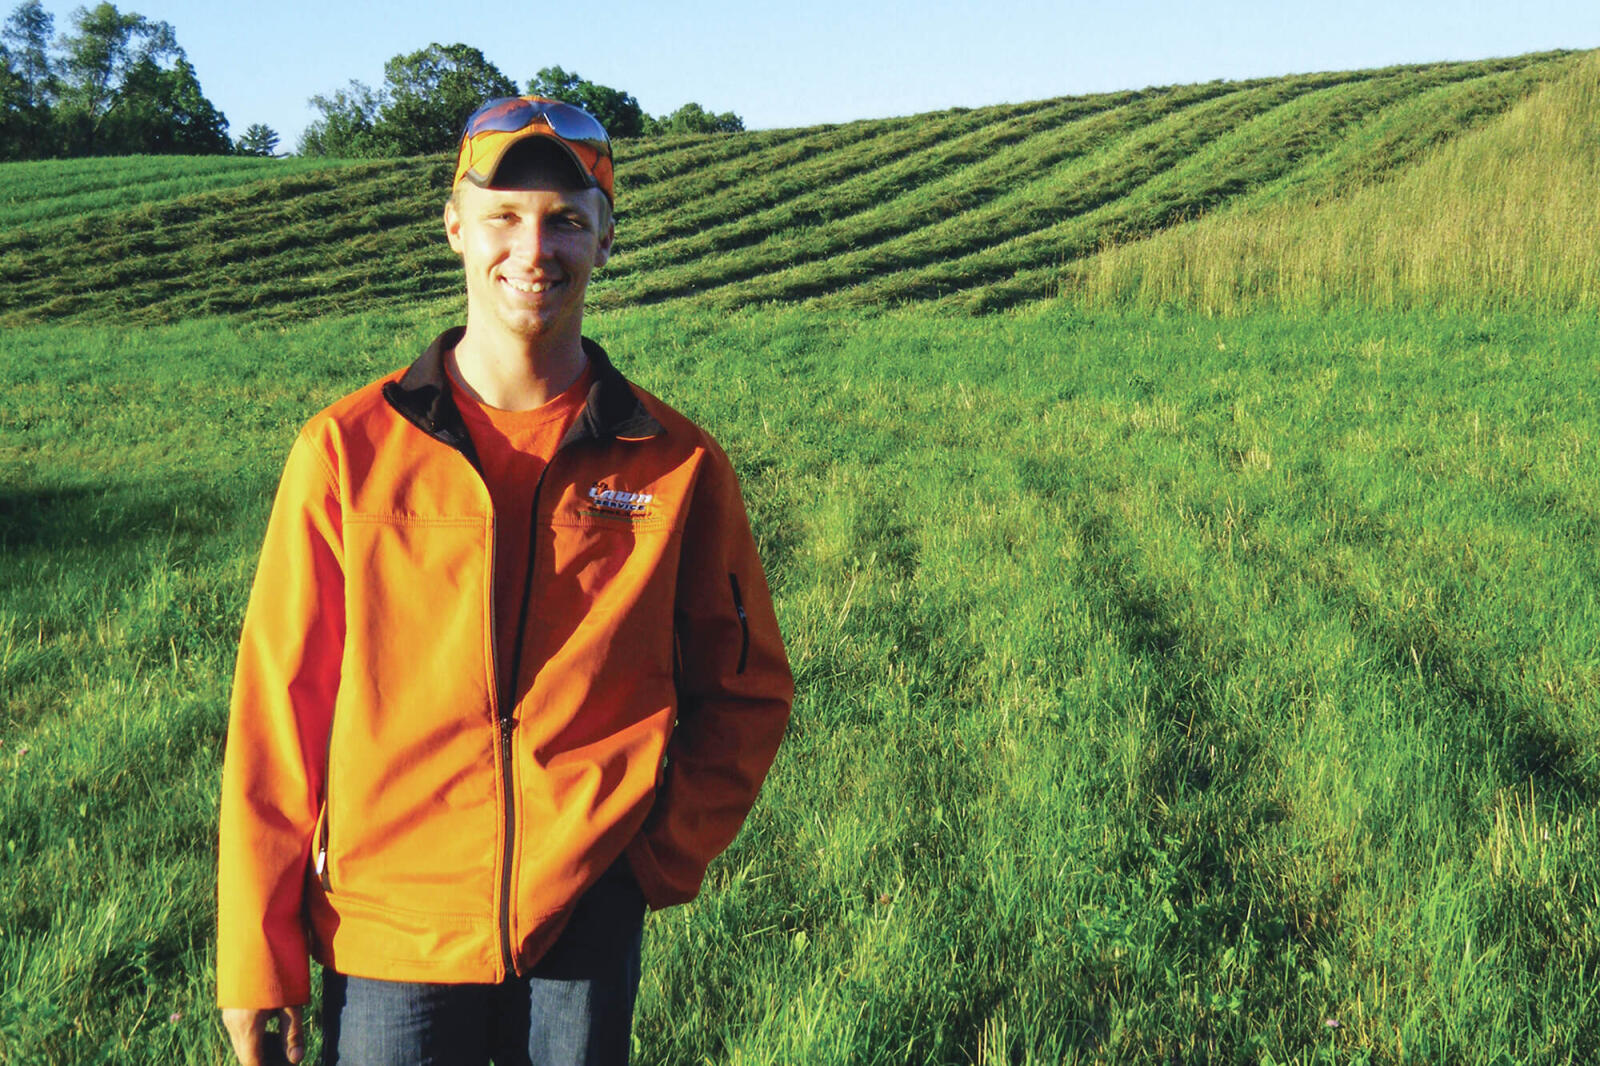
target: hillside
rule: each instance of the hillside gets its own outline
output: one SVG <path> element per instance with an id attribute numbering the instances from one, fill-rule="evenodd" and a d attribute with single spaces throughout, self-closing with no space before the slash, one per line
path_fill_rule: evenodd
<path id="1" fill-rule="evenodd" d="M 618 143 L 619 252 L 591 290 L 594 307 L 610 309 L 681 300 L 718 309 L 795 300 L 849 308 L 938 300 L 977 310 L 1015 305 L 1083 287 L 1085 264 L 1102 250 L 1178 230 L 1195 217 L 1290 219 L 1306 207 L 1356 197 L 1368 216 L 1386 188 L 1429 166 L 1447 148 L 1488 134 L 1549 87 L 1594 79 L 1582 54 L 1559 54 L 1150 89 L 810 128 Z M 460 280 L 436 221 L 449 176 L 442 160 L 364 162 L 137 159 L 1 165 L 0 322 L 10 325 L 53 320 L 159 322 L 209 314 L 296 319 L 454 298 Z"/>
<path id="2" fill-rule="evenodd" d="M 1236 312 L 1267 305 L 1293 310 L 1321 310 L 1347 300 L 1371 307 L 1445 306 L 1476 311 L 1512 307 L 1545 310 L 1593 308 L 1600 297 L 1600 197 L 1600 57 L 1590 55 L 1568 75 L 1545 84 L 1484 129 L 1450 142 L 1382 184 L 1367 184 L 1325 202 L 1281 201 L 1253 211 L 1236 206 L 1072 264 L 1065 287 L 1093 303 L 1149 305 L 1179 303 L 1214 312 Z"/>

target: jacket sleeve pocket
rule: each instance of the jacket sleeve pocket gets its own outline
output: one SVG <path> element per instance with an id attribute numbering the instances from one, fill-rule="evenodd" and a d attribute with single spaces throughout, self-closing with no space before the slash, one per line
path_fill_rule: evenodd
<path id="1" fill-rule="evenodd" d="M 750 640 L 750 632 L 748 616 L 744 604 L 737 576 L 734 572 L 729 572 L 728 576 L 730 584 L 734 609 L 739 623 L 741 636 L 740 650 L 736 671 L 736 675 L 744 675 L 747 666 Z"/>

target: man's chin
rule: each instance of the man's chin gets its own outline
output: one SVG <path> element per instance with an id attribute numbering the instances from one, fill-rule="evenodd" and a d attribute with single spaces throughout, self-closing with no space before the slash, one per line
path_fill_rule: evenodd
<path id="1" fill-rule="evenodd" d="M 501 303 L 494 310 L 493 316 L 502 327 L 513 334 L 533 336 L 548 333 L 561 318 L 558 309 L 535 304 Z"/>

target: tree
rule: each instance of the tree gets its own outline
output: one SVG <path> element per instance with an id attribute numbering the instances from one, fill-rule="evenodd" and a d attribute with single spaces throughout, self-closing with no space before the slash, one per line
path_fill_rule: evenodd
<path id="1" fill-rule="evenodd" d="M 0 31 L 0 159 L 34 158 L 48 154 L 50 143 L 51 105 L 58 85 L 48 50 L 53 30 L 53 17 L 43 10 L 39 0 L 28 0 L 18 6 Z"/>
<path id="2" fill-rule="evenodd" d="M 346 89 L 336 90 L 329 96 L 315 95 L 308 102 L 323 115 L 305 128 L 297 150 L 304 155 L 365 158 L 385 155 L 373 135 L 380 103 L 377 94 L 362 82 L 352 79 Z"/>
<path id="3" fill-rule="evenodd" d="M 443 152 L 455 147 L 467 117 L 486 99 L 517 94 L 516 86 L 476 49 L 462 44 L 441 45 L 436 43 L 416 52 L 395 56 L 385 64 L 385 83 L 377 91 L 356 80 L 328 96 L 312 96 L 310 104 L 323 115 L 303 133 L 298 150 L 305 155 L 392 157 Z"/>
<path id="4" fill-rule="evenodd" d="M 26 93 L 23 80 L 16 72 L 11 52 L 0 43 L 0 160 L 27 158 L 28 140 L 26 124 L 27 115 L 23 108 Z"/>
<path id="5" fill-rule="evenodd" d="M 48 107 L 54 97 L 57 86 L 54 66 L 49 55 L 49 47 L 54 31 L 54 17 L 44 10 L 40 0 L 26 0 L 13 11 L 0 34 L 0 48 L 8 52 L 8 69 L 20 82 L 21 106 L 35 110 Z"/>
<path id="6" fill-rule="evenodd" d="M 159 65 L 161 61 L 184 58 L 172 28 L 167 22 L 149 20 L 133 11 L 123 15 L 112 3 L 102 2 L 92 9 L 78 8 L 72 16 L 77 32 L 61 39 L 63 83 L 62 100 L 88 117 L 96 128 L 117 102 L 130 73 L 142 64 Z"/>
<path id="7" fill-rule="evenodd" d="M 738 115 L 732 112 L 713 114 L 694 101 L 685 104 L 671 114 L 652 120 L 653 125 L 649 132 L 661 134 L 672 133 L 720 133 L 741 132 L 745 129 L 742 120 Z"/>
<path id="8" fill-rule="evenodd" d="M 0 31 L 0 58 L 4 59 L 0 82 L 0 123 L 3 128 L 0 157 L 21 158 L 119 153 L 219 153 L 231 151 L 226 118 L 206 96 L 169 23 L 122 11 L 108 1 L 72 12 L 73 31 L 50 43 L 55 21 L 38 0 L 22 0 Z"/>
<path id="9" fill-rule="evenodd" d="M 253 123 L 245 129 L 244 133 L 235 141 L 234 149 L 237 154 L 254 156 L 269 157 L 274 156 L 280 137 L 271 127 L 261 123 Z"/>
<path id="10" fill-rule="evenodd" d="M 487 99 L 516 95 L 517 87 L 476 49 L 463 44 L 442 45 L 435 43 L 422 50 L 392 58 L 385 65 L 383 101 L 375 126 L 376 137 L 385 147 L 385 154 L 404 156 L 436 153 L 454 149 L 467 117 Z"/>
<path id="11" fill-rule="evenodd" d="M 611 137 L 617 138 L 638 136 L 645 132 L 647 117 L 635 98 L 626 92 L 585 80 L 575 72 L 568 72 L 557 65 L 540 70 L 528 83 L 527 93 L 579 105 L 600 121 Z"/>
<path id="12" fill-rule="evenodd" d="M 56 150 L 69 155 L 145 152 L 210 154 L 230 151 L 226 117 L 206 98 L 170 24 L 130 12 L 120 12 L 113 3 L 103 2 L 91 9 L 78 8 L 72 17 L 76 32 L 59 39 L 60 98 L 54 117 Z"/>
<path id="13" fill-rule="evenodd" d="M 101 128 L 101 150 L 112 152 L 139 152 L 157 154 L 217 154 L 229 152 L 233 146 L 227 135 L 228 122 L 202 93 L 192 65 L 181 56 L 169 70 L 149 60 L 141 60 L 127 73 L 117 105 L 108 114 Z"/>

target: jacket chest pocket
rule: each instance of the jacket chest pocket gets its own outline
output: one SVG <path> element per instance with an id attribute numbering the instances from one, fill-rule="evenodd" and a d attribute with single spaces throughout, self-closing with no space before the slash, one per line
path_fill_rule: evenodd
<path id="1" fill-rule="evenodd" d="M 549 527 L 550 552 L 541 558 L 555 609 L 585 611 L 616 595 L 635 598 L 652 590 L 662 566 L 670 566 L 670 529 L 660 521 L 636 522 L 604 515 L 564 520 L 558 517 Z"/>
<path id="2" fill-rule="evenodd" d="M 551 531 L 551 551 L 541 556 L 534 608 L 537 612 L 538 654 L 542 657 L 556 654 L 559 649 L 575 647 L 574 640 L 581 628 L 583 644 L 593 649 L 613 647 L 638 657 L 635 666 L 670 671 L 672 618 L 677 566 L 675 534 L 665 523 L 633 524 L 604 518 L 555 524 Z"/>

